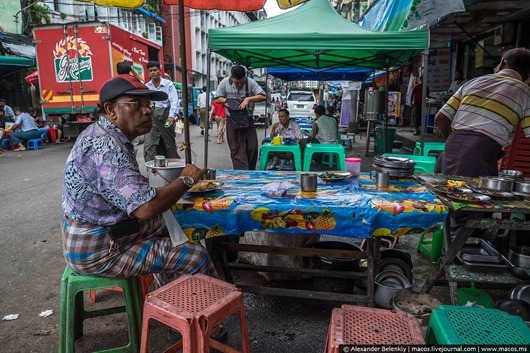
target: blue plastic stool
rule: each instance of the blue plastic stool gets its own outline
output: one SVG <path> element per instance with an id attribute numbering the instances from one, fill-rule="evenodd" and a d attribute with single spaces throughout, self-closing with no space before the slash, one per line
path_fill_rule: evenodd
<path id="1" fill-rule="evenodd" d="M 6 149 L 11 149 L 11 143 L 9 138 L 5 138 L 1 140 L 1 148 Z"/>
<path id="2" fill-rule="evenodd" d="M 34 150 L 38 150 L 43 148 L 43 140 L 40 138 L 36 138 L 38 139 L 31 139 L 27 141 L 27 143 L 26 147 L 29 151 L 31 149 Z"/>

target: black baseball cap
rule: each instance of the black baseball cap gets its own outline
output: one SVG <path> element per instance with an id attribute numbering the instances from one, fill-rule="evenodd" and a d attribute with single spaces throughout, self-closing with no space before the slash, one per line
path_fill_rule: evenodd
<path id="1" fill-rule="evenodd" d="M 114 99 L 122 95 L 145 96 L 154 101 L 162 101 L 168 99 L 168 96 L 165 92 L 149 90 L 144 84 L 140 83 L 137 79 L 130 75 L 123 74 L 115 77 L 105 82 L 101 88 L 99 96 L 101 105 Z"/>

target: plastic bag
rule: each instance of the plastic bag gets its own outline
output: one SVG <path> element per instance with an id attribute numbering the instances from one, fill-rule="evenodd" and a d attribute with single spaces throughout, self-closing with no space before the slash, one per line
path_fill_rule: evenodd
<path id="1" fill-rule="evenodd" d="M 180 118 L 175 124 L 175 133 L 179 134 L 183 134 L 184 124 Z"/>

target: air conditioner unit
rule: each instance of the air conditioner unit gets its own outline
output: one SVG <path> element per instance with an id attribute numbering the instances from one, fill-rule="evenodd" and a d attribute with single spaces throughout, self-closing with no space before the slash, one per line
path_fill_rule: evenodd
<path id="1" fill-rule="evenodd" d="M 504 26 L 500 25 L 494 28 L 494 45 L 501 45 L 503 41 L 503 27 Z"/>

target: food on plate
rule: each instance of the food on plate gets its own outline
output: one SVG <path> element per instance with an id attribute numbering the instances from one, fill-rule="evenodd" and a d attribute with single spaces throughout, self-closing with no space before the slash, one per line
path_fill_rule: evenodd
<path id="1" fill-rule="evenodd" d="M 461 200 L 472 201 L 478 201 L 482 200 L 480 198 L 473 195 L 462 193 L 460 194 L 451 194 L 450 196 L 457 199 Z"/>
<path id="2" fill-rule="evenodd" d="M 436 189 L 435 190 L 446 193 L 453 193 L 458 194 L 465 193 L 469 193 L 472 191 L 471 190 L 456 186 L 438 186 L 434 188 Z"/>
<path id="3" fill-rule="evenodd" d="M 209 180 L 201 180 L 191 188 L 187 191 L 192 192 L 203 192 L 215 189 L 221 185 L 218 182 Z"/>
<path id="4" fill-rule="evenodd" d="M 347 172 L 339 172 L 325 171 L 321 173 L 320 172 L 319 176 L 321 179 L 326 181 L 333 180 L 342 180 L 346 178 L 351 176 L 351 173 Z"/>
<path id="5" fill-rule="evenodd" d="M 449 180 L 447 180 L 447 184 L 448 186 L 465 187 L 466 185 L 467 184 L 463 181 Z"/>

